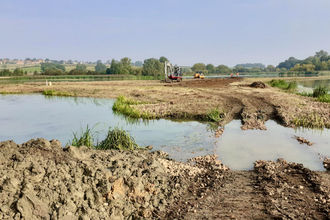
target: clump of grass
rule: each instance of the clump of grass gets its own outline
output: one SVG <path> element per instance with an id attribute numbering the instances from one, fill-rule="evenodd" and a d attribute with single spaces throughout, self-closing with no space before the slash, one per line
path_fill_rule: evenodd
<path id="1" fill-rule="evenodd" d="M 225 117 L 226 115 L 224 111 L 220 112 L 219 107 L 215 107 L 217 108 L 210 109 L 207 114 L 207 118 L 209 121 L 218 122 L 222 121 Z"/>
<path id="2" fill-rule="evenodd" d="M 269 85 L 273 87 L 283 88 L 281 89 L 283 89 L 288 87 L 288 83 L 286 81 L 282 80 L 273 79 L 269 82 L 268 83 Z"/>
<path id="3" fill-rule="evenodd" d="M 293 82 L 289 82 L 287 88 L 286 89 L 290 91 L 295 91 L 296 90 L 298 86 L 296 82 L 295 81 Z"/>
<path id="4" fill-rule="evenodd" d="M 313 91 L 313 97 L 316 97 L 317 98 L 325 95 L 328 94 L 329 90 L 326 86 L 324 86 L 320 85 L 316 87 Z"/>
<path id="5" fill-rule="evenodd" d="M 325 102 L 330 103 L 330 94 L 325 94 L 325 95 L 317 97 L 317 100 L 321 102 Z"/>
<path id="6" fill-rule="evenodd" d="M 110 127 L 107 135 L 105 139 L 99 144 L 95 147 L 96 149 L 103 150 L 115 149 L 122 150 L 130 150 L 141 149 L 143 148 L 139 147 L 134 138 L 130 135 L 128 131 L 116 127 L 112 129 Z"/>
<path id="7" fill-rule="evenodd" d="M 52 90 L 45 90 L 41 93 L 44 95 L 51 96 L 75 96 L 71 94 L 70 93 L 58 91 Z"/>
<path id="8" fill-rule="evenodd" d="M 71 141 L 69 141 L 68 145 L 79 147 L 81 146 L 85 146 L 91 148 L 95 147 L 94 146 L 94 139 L 95 135 L 94 131 L 93 131 L 96 125 L 91 128 L 87 125 L 86 130 L 81 129 L 81 131 L 79 135 L 78 132 L 73 132 L 73 137 Z"/>
<path id="9" fill-rule="evenodd" d="M 268 83 L 270 86 L 279 88 L 291 91 L 295 91 L 297 88 L 297 84 L 294 80 L 294 82 L 289 82 L 289 83 L 284 80 L 281 80 L 273 79 L 269 82 Z"/>
<path id="10" fill-rule="evenodd" d="M 116 101 L 113 105 L 112 110 L 115 112 L 117 112 L 129 117 L 134 118 L 152 119 L 157 118 L 157 116 L 153 114 L 147 113 L 149 112 L 141 112 L 138 110 L 132 107 L 131 105 L 144 104 L 143 102 L 134 101 L 126 98 L 122 95 L 118 97 Z"/>
<path id="11" fill-rule="evenodd" d="M 325 126 L 325 124 L 322 117 L 318 116 L 314 111 L 314 113 L 302 116 L 297 117 L 292 120 L 293 124 L 299 127 L 316 128 L 324 128 Z"/>

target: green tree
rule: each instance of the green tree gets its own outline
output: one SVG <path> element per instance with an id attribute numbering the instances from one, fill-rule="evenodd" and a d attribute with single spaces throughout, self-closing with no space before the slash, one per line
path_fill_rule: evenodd
<path id="1" fill-rule="evenodd" d="M 218 65 L 217 68 L 216 67 L 218 73 L 222 73 L 226 74 L 230 73 L 230 70 L 228 66 L 224 65 Z"/>
<path id="2" fill-rule="evenodd" d="M 152 76 L 156 77 L 164 74 L 164 67 L 162 63 L 157 59 L 153 58 L 148 59 L 144 60 L 143 66 L 142 75 L 147 76 Z"/>
<path id="3" fill-rule="evenodd" d="M 53 68 L 59 69 L 63 72 L 65 72 L 65 66 L 60 64 L 52 63 L 41 63 L 41 70 L 44 71 L 48 68 L 51 67 L 55 67 Z"/>
<path id="4" fill-rule="evenodd" d="M 143 65 L 142 61 L 136 61 L 135 64 L 136 67 L 142 67 Z"/>
<path id="5" fill-rule="evenodd" d="M 322 58 L 320 57 L 326 56 L 327 57 L 328 56 L 328 52 L 327 52 L 323 50 L 320 51 L 315 53 L 315 57 Z"/>
<path id="6" fill-rule="evenodd" d="M 121 62 L 124 67 L 130 67 L 131 65 L 131 59 L 127 57 L 123 57 L 125 58 L 122 58 L 120 62 Z"/>
<path id="7" fill-rule="evenodd" d="M 206 70 L 206 68 L 205 64 L 201 63 L 196 63 L 196 65 L 195 63 L 191 69 L 192 71 L 197 72 L 202 72 Z"/>
<path id="8" fill-rule="evenodd" d="M 269 72 L 275 72 L 276 70 L 276 69 L 273 65 L 269 65 L 266 67 L 266 71 Z"/>
<path id="9" fill-rule="evenodd" d="M 107 68 L 101 61 L 102 60 L 98 60 L 96 66 L 95 67 L 95 71 L 100 73 L 104 73 L 105 72 Z"/>
<path id="10" fill-rule="evenodd" d="M 166 57 L 162 56 L 159 58 L 159 61 L 162 63 L 169 62 L 169 61 Z"/>
<path id="11" fill-rule="evenodd" d="M 207 69 L 209 73 L 214 73 L 215 72 L 215 68 L 213 64 L 208 64 L 206 65 L 206 69 Z"/>
<path id="12" fill-rule="evenodd" d="M 76 66 L 76 70 L 80 70 L 84 72 L 88 71 L 87 70 L 87 65 L 83 64 L 77 64 Z"/>

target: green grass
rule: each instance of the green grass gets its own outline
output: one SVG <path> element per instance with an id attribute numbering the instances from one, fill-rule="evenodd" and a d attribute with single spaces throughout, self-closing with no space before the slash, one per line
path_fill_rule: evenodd
<path id="1" fill-rule="evenodd" d="M 226 115 L 224 111 L 220 112 L 219 107 L 215 107 L 217 108 L 210 109 L 207 114 L 207 120 L 213 122 L 218 122 L 222 121 L 225 117 Z"/>
<path id="2" fill-rule="evenodd" d="M 289 83 L 284 80 L 280 79 L 281 80 L 273 79 L 269 82 L 268 83 L 270 86 L 279 88 L 290 91 L 291 92 L 296 90 L 297 88 L 297 83 L 295 82 L 289 82 Z"/>
<path id="3" fill-rule="evenodd" d="M 46 90 L 42 92 L 43 95 L 50 96 L 75 96 L 75 94 L 68 93 L 66 92 L 51 90 Z"/>
<path id="4" fill-rule="evenodd" d="M 147 112 L 141 112 L 138 110 L 132 107 L 131 105 L 145 104 L 147 103 L 135 101 L 126 98 L 122 95 L 120 95 L 116 100 L 112 108 L 113 111 L 117 113 L 120 113 L 126 116 L 133 118 L 152 119 L 158 118 L 157 117 L 157 115 L 151 114 Z"/>
<path id="5" fill-rule="evenodd" d="M 79 147 L 81 146 L 85 146 L 90 148 L 94 148 L 94 146 L 95 132 L 93 131 L 96 125 L 91 128 L 91 130 L 87 124 L 86 130 L 81 129 L 81 131 L 79 135 L 78 132 L 74 133 L 73 131 L 73 137 L 71 141 L 69 141 L 68 145 Z"/>
<path id="6" fill-rule="evenodd" d="M 123 128 L 119 129 L 118 127 L 113 128 L 113 129 L 110 127 L 107 135 L 105 139 L 98 144 L 94 149 L 103 150 L 115 149 L 120 150 L 129 150 L 144 149 L 137 144 L 134 138 L 130 135 L 128 131 L 121 129 Z"/>
<path id="7" fill-rule="evenodd" d="M 313 91 L 313 97 L 319 98 L 317 97 L 323 96 L 327 94 L 328 94 L 329 90 L 326 86 L 318 85 Z"/>
<path id="8" fill-rule="evenodd" d="M 67 145 L 75 146 L 77 147 L 86 146 L 86 147 L 98 150 L 108 150 L 112 149 L 123 150 L 144 150 L 147 148 L 141 147 L 137 144 L 135 140 L 128 131 L 114 127 L 113 129 L 110 127 L 107 134 L 105 139 L 98 144 L 95 141 L 95 137 L 98 136 L 99 132 L 95 132 L 94 129 L 96 125 L 91 128 L 90 129 L 88 125 L 84 131 L 82 128 L 80 133 L 76 132 L 73 132 L 73 137 L 71 141 L 69 141 Z"/>
<path id="9" fill-rule="evenodd" d="M 322 117 L 318 116 L 315 112 L 313 113 L 308 115 L 300 116 L 292 120 L 293 124 L 299 127 L 316 128 L 324 128 L 325 126 L 325 124 Z"/>

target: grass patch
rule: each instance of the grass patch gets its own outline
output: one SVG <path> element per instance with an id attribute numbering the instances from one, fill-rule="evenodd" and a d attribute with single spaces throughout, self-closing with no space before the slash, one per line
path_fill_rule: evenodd
<path id="1" fill-rule="evenodd" d="M 74 133 L 73 131 L 73 137 L 71 141 L 69 141 L 68 145 L 79 147 L 81 146 L 85 146 L 90 148 L 94 148 L 94 146 L 95 132 L 93 131 L 95 127 L 94 125 L 93 128 L 89 128 L 89 127 L 87 124 L 86 130 L 81 129 L 81 131 L 79 135 L 78 132 Z"/>
<path id="2" fill-rule="evenodd" d="M 219 107 L 215 107 L 217 108 L 210 109 L 207 114 L 207 117 L 208 121 L 217 122 L 218 122 L 222 121 L 225 117 L 226 115 L 224 110 L 220 111 L 219 108 Z"/>
<path id="3" fill-rule="evenodd" d="M 128 131 L 116 127 L 112 129 L 111 130 L 111 126 L 105 139 L 96 146 L 95 149 L 102 150 L 116 149 L 119 150 L 129 150 L 144 149 L 138 145 L 135 140 L 134 137 L 131 136 Z"/>
<path id="4" fill-rule="evenodd" d="M 325 95 L 317 97 L 317 100 L 321 102 L 325 102 L 330 103 L 330 94 L 325 94 Z"/>
<path id="5" fill-rule="evenodd" d="M 328 94 L 329 90 L 326 86 L 318 85 L 313 91 L 313 97 L 316 97 L 317 98 Z"/>
<path id="6" fill-rule="evenodd" d="M 50 96 L 75 96 L 75 94 L 68 93 L 66 92 L 51 90 L 46 90 L 42 92 L 43 95 Z"/>
<path id="7" fill-rule="evenodd" d="M 293 124 L 299 127 L 316 128 L 324 128 L 325 126 L 325 124 L 322 117 L 318 116 L 314 111 L 314 113 L 298 117 L 294 119 L 293 120 Z"/>
<path id="8" fill-rule="evenodd" d="M 118 97 L 113 106 L 112 109 L 114 112 L 123 114 L 124 115 L 133 118 L 152 119 L 158 118 L 157 117 L 157 116 L 153 114 L 147 113 L 149 112 L 141 112 L 138 110 L 132 107 L 131 105 L 145 104 L 147 103 L 136 101 L 134 101 L 126 98 L 122 95 Z"/>
<path id="9" fill-rule="evenodd" d="M 295 82 L 289 82 L 289 83 L 284 80 L 280 79 L 281 80 L 273 79 L 269 82 L 268 83 L 270 86 L 279 88 L 290 91 L 295 91 L 297 88 L 297 83 Z"/>

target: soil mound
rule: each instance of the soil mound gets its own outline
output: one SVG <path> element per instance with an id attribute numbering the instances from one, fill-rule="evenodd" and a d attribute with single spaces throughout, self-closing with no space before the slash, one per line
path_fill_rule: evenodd
<path id="1" fill-rule="evenodd" d="M 254 82 L 250 85 L 250 87 L 255 88 L 266 88 L 266 84 L 262 82 L 258 81 Z"/>
<path id="2" fill-rule="evenodd" d="M 0 219 L 54 219 L 58 220 L 75 219 L 164 219 L 171 214 L 167 211 L 187 192 L 192 180 L 198 177 L 205 176 L 215 158 L 210 157 L 200 158 L 196 159 L 195 164 L 184 164 L 167 159 L 167 154 L 160 151 L 149 152 L 145 151 L 93 150 L 83 146 L 79 148 L 70 146 L 62 149 L 60 142 L 55 140 L 50 141 L 43 139 L 29 141 L 21 145 L 17 144 L 12 141 L 0 142 Z M 227 168 L 218 161 L 215 161 L 213 168 L 224 172 Z"/>

